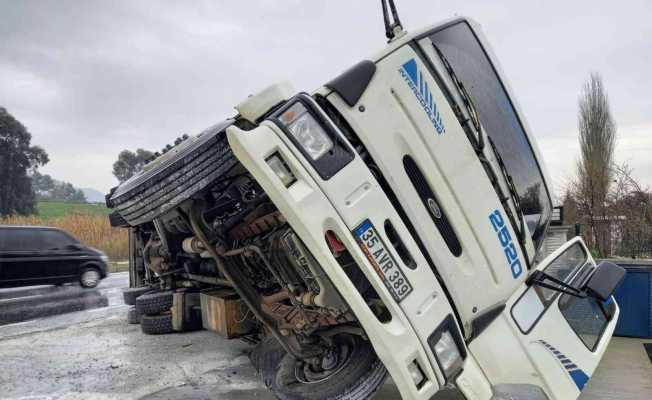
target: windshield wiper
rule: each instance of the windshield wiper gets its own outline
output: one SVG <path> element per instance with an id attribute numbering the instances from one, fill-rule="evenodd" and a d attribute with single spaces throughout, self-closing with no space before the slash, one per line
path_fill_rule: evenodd
<path id="1" fill-rule="evenodd" d="M 473 137 L 472 144 L 492 183 L 509 218 L 514 222 L 514 218 L 506 201 L 511 198 L 513 204 L 520 222 L 518 225 L 518 231 L 519 241 L 524 249 L 525 245 L 525 224 L 519 197 L 511 176 L 508 172 L 500 154 L 490 137 L 487 137 L 494 153 L 504 179 L 508 187 L 509 197 L 505 196 L 501 187 L 498 182 L 494 169 L 490 162 L 486 158 L 483 151 L 485 146 L 484 135 L 477 110 L 463 83 L 457 76 L 449 61 L 440 49 L 433 42 L 433 46 L 444 66 L 449 76 L 456 87 L 469 116 L 469 118 L 465 118 L 456 103 L 453 108 L 462 126 L 468 129 L 468 122 L 471 122 L 477 133 L 477 137 L 467 134 L 470 138 Z M 516 224 L 511 224 L 516 227 Z"/>
<path id="2" fill-rule="evenodd" d="M 456 102 L 453 108 L 458 119 L 467 132 L 467 136 L 473 137 L 472 143 L 476 152 L 481 152 L 484 148 L 484 139 L 480 119 L 474 104 L 463 83 L 457 76 L 449 61 L 440 49 L 433 42 L 433 46 L 444 66 L 450 78 L 456 87 L 459 95 L 467 111 L 469 118 L 465 117 Z M 477 133 L 477 138 L 467 131 L 469 122 L 471 122 Z"/>
<path id="3" fill-rule="evenodd" d="M 519 234 L 521 242 L 525 240 L 525 219 L 520 202 L 520 198 L 517 192 L 512 176 L 508 172 L 500 153 L 491 139 L 489 137 L 489 142 L 495 155 L 496 159 L 506 183 L 507 183 L 508 191 L 519 220 Z"/>

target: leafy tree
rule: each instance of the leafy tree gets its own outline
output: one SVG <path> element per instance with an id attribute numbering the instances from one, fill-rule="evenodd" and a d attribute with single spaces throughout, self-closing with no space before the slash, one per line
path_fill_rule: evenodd
<path id="1" fill-rule="evenodd" d="M 38 199 L 45 198 L 50 195 L 49 194 L 54 188 L 55 182 L 50 175 L 42 174 L 36 171 L 32 174 L 32 184 L 35 193 Z"/>
<path id="2" fill-rule="evenodd" d="M 49 160 L 47 153 L 40 147 L 31 145 L 31 135 L 24 126 L 2 107 L 0 107 L 0 215 L 22 214 L 27 215 L 34 212 L 35 200 L 35 195 L 33 190 L 29 173 L 35 172 L 38 167 L 46 164 Z"/>
<path id="3" fill-rule="evenodd" d="M 72 184 L 52 179 L 50 175 L 45 174 L 41 174 L 36 170 L 32 175 L 32 184 L 37 200 L 71 202 L 86 202 L 86 198 L 82 190 L 75 188 Z"/>
<path id="4" fill-rule="evenodd" d="M 142 169 L 146 161 L 147 160 L 153 157 L 153 153 L 147 150 L 141 149 L 137 149 L 135 153 L 129 150 L 124 150 L 119 153 L 117 161 L 113 165 L 113 174 L 121 183 L 127 180 Z"/>
<path id="5" fill-rule="evenodd" d="M 84 195 L 82 191 L 75 188 L 71 183 L 65 182 L 58 182 L 55 185 L 51 195 L 51 200 L 55 201 L 72 202 L 85 202 L 86 200 Z"/>

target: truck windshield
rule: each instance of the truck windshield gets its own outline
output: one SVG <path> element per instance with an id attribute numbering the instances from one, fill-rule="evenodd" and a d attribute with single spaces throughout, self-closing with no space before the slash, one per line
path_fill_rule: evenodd
<path id="1" fill-rule="evenodd" d="M 512 176 L 526 222 L 536 249 L 538 249 L 543 239 L 546 226 L 551 216 L 552 207 L 550 197 L 540 169 L 528 139 L 511 101 L 500 79 L 487 55 L 471 29 L 466 22 L 458 22 L 428 36 L 431 41 L 445 56 L 457 76 L 464 84 L 474 104 L 485 132 L 492 140 L 503 159 L 507 172 Z"/>

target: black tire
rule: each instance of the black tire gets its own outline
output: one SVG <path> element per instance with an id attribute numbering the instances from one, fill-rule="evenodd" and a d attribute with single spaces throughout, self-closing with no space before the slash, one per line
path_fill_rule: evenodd
<path id="1" fill-rule="evenodd" d="M 136 303 L 135 305 L 138 312 L 142 315 L 154 315 L 169 311 L 173 304 L 173 293 L 169 290 L 164 292 L 153 292 L 144 294 L 136 298 Z"/>
<path id="2" fill-rule="evenodd" d="M 271 389 L 276 376 L 278 366 L 281 361 L 287 354 L 283 348 L 273 336 L 266 336 L 262 341 L 255 346 L 249 354 L 249 357 L 254 367 L 261 376 L 265 385 L 269 389 Z"/>
<path id="3" fill-rule="evenodd" d="M 137 288 L 124 288 L 122 292 L 123 294 L 123 299 L 125 304 L 132 306 L 136 304 L 136 298 L 148 292 L 152 291 L 152 289 L 148 287 L 139 287 Z"/>
<path id="4" fill-rule="evenodd" d="M 80 274 L 79 280 L 80 284 L 83 288 L 96 288 L 102 278 L 101 273 L 99 269 L 94 267 L 90 267 L 84 269 Z"/>
<path id="5" fill-rule="evenodd" d="M 172 315 L 168 313 L 169 314 L 155 315 L 143 315 L 140 321 L 141 327 L 142 332 L 146 334 L 165 334 L 173 332 L 172 323 Z"/>
<path id="6" fill-rule="evenodd" d="M 112 212 L 109 216 L 109 221 L 111 226 L 114 227 L 121 227 L 125 228 L 129 227 L 129 225 L 125 219 L 118 213 L 116 212 Z"/>
<path id="7" fill-rule="evenodd" d="M 307 365 L 291 356 L 286 354 L 277 362 L 278 350 L 274 350 L 270 353 L 262 356 L 259 360 L 264 381 L 272 381 L 271 389 L 277 398 L 285 400 L 367 400 L 373 397 L 383 384 L 388 374 L 386 369 L 375 353 L 370 343 L 356 336 L 348 335 L 340 335 L 334 338 L 342 345 L 346 345 L 348 349 L 342 363 L 335 367 L 331 375 L 320 375 L 320 379 L 309 379 L 306 372 Z M 339 352 L 342 357 L 345 353 Z M 297 377 L 302 374 L 301 378 Z"/>
<path id="8" fill-rule="evenodd" d="M 121 215 L 124 220 L 133 226 L 147 222 L 175 207 L 209 185 L 216 179 L 226 173 L 237 164 L 237 160 L 229 148 L 224 130 L 232 124 L 233 120 L 227 120 L 206 130 L 199 135 L 185 140 L 150 163 L 139 173 L 116 188 L 108 197 L 107 204 Z"/>
<path id="9" fill-rule="evenodd" d="M 127 315 L 127 320 L 128 324 L 139 324 L 142 317 L 142 315 L 138 313 L 135 307 L 136 306 L 130 306 Z"/>

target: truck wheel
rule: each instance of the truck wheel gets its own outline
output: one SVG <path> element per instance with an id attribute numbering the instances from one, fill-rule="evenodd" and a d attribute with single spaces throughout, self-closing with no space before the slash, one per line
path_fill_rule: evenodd
<path id="1" fill-rule="evenodd" d="M 168 313 L 169 314 L 153 315 L 143 315 L 140 322 L 142 332 L 146 334 L 165 334 L 173 332 L 172 321 L 172 315 Z"/>
<path id="2" fill-rule="evenodd" d="M 274 368 L 275 379 L 273 380 L 271 389 L 280 400 L 366 400 L 371 398 L 383 384 L 387 376 L 387 371 L 376 355 L 370 343 L 352 335 L 338 335 L 333 338 L 335 345 L 332 351 L 322 359 L 321 364 L 318 368 L 286 354 Z M 264 371 L 263 377 L 271 375 L 272 371 Z M 261 367 L 270 368 L 269 364 L 263 362 Z"/>
<path id="3" fill-rule="evenodd" d="M 81 272 L 80 279 L 80 283 L 82 287 L 87 288 L 95 288 L 98 284 L 101 278 L 100 272 L 95 268 L 88 268 Z"/>
<path id="4" fill-rule="evenodd" d="M 136 303 L 135 305 L 138 312 L 142 315 L 155 315 L 164 312 L 169 311 L 173 304 L 173 293 L 170 291 L 166 291 L 162 292 L 155 292 L 143 294 L 136 298 Z"/>
<path id="5" fill-rule="evenodd" d="M 206 187 L 237 164 L 237 160 L 229 148 L 224 130 L 231 124 L 233 120 L 228 120 L 207 129 L 197 136 L 186 139 L 144 167 L 142 171 L 119 186 L 107 196 L 107 205 L 116 211 L 133 227 L 153 219 L 178 205 Z"/>
<path id="6" fill-rule="evenodd" d="M 127 320 L 128 324 L 139 324 L 142 317 L 142 315 L 138 313 L 135 307 L 131 306 L 128 311 L 127 316 Z"/>
<path id="7" fill-rule="evenodd" d="M 136 304 L 136 298 L 146 293 L 151 291 L 152 289 L 148 287 L 140 287 L 136 288 L 125 288 L 122 290 L 124 303 L 128 305 L 132 306 Z"/>
<path id="8" fill-rule="evenodd" d="M 277 367 L 286 354 L 285 350 L 283 348 L 273 336 L 265 336 L 262 341 L 255 346 L 249 354 L 249 358 L 257 372 L 261 375 L 263 382 L 268 389 L 272 389 L 273 382 L 276 379 Z"/>

